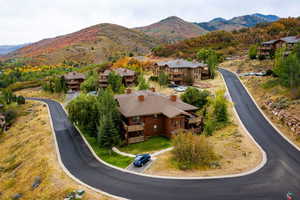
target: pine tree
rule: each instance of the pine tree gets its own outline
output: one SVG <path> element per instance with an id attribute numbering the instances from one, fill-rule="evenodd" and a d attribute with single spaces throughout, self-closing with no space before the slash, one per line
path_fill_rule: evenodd
<path id="1" fill-rule="evenodd" d="M 116 145 L 120 144 L 120 135 L 114 124 L 113 119 L 111 113 L 104 115 L 100 119 L 98 129 L 98 142 L 102 147 L 109 148 L 109 149 Z"/>

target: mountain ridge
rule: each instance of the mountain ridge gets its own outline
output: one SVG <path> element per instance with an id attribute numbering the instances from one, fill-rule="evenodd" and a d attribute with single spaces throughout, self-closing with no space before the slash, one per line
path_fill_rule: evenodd
<path id="1" fill-rule="evenodd" d="M 221 30 L 229 31 L 236 30 L 243 28 L 247 28 L 252 27 L 260 23 L 268 22 L 272 22 L 276 21 L 280 19 L 278 16 L 274 15 L 266 15 L 258 13 L 254 13 L 256 14 L 246 15 L 241 16 L 230 18 L 232 19 L 227 20 L 223 18 L 216 18 L 208 22 L 198 22 L 200 23 L 195 22 L 195 24 L 205 29 L 210 31 Z"/>

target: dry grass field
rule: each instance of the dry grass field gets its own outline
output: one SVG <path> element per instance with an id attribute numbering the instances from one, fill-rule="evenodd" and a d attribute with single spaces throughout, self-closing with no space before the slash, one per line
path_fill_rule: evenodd
<path id="1" fill-rule="evenodd" d="M 66 175 L 59 165 L 55 149 L 54 142 L 50 126 L 50 122 L 48 116 L 47 107 L 38 102 L 28 101 L 26 104 L 21 106 L 18 112 L 19 116 L 16 121 L 8 131 L 0 135 L 0 199 L 6 200 L 11 199 L 11 196 L 17 193 L 21 193 L 23 195 L 22 199 L 39 200 L 46 200 L 63 199 L 68 192 L 78 189 L 83 189 L 87 192 L 84 197 L 85 200 L 98 200 L 111 199 L 100 194 L 90 190 L 82 186 Z M 36 189 L 32 189 L 32 184 L 38 175 L 41 179 L 41 184 Z"/>

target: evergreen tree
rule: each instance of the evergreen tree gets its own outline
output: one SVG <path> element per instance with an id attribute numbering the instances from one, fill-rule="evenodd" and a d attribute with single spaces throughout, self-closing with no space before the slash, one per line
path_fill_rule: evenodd
<path id="1" fill-rule="evenodd" d="M 108 78 L 108 82 L 111 87 L 112 91 L 115 93 L 119 94 L 124 92 L 124 87 L 122 83 L 122 77 L 117 74 L 113 71 L 109 74 Z"/>
<path id="2" fill-rule="evenodd" d="M 165 86 L 169 83 L 168 76 L 166 73 L 162 72 L 160 72 L 158 78 L 158 82 L 161 86 Z"/>
<path id="3" fill-rule="evenodd" d="M 117 128 L 116 129 L 115 125 L 113 121 L 113 118 L 111 113 L 107 113 L 109 114 L 103 115 L 100 119 L 98 129 L 98 143 L 103 147 L 107 148 L 111 148 L 116 145 L 120 144 L 120 135 Z"/>
<path id="4" fill-rule="evenodd" d="M 248 55 L 250 59 L 256 59 L 257 55 L 257 45 L 252 45 L 249 49 Z"/>
<path id="5" fill-rule="evenodd" d="M 141 74 L 138 78 L 138 90 L 145 90 L 149 89 L 149 85 L 147 81 L 145 79 L 143 75 Z"/>

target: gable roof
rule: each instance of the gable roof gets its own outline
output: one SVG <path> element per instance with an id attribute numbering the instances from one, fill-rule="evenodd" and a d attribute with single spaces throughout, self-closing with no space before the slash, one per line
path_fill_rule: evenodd
<path id="1" fill-rule="evenodd" d="M 207 65 L 201 62 L 192 61 L 188 61 L 183 59 L 174 59 L 176 60 L 172 60 L 163 62 L 158 62 L 157 65 L 160 66 L 168 65 L 168 67 L 173 68 L 191 68 L 206 67 Z"/>
<path id="2" fill-rule="evenodd" d="M 100 74 L 103 75 L 107 75 L 107 76 L 113 71 L 118 74 L 118 75 L 122 77 L 127 76 L 133 76 L 137 73 L 134 71 L 130 70 L 126 68 L 117 68 L 115 69 L 107 69 L 102 73 Z"/>
<path id="3" fill-rule="evenodd" d="M 287 43 L 296 43 L 300 42 L 300 38 L 295 36 L 290 36 L 288 37 L 284 37 L 279 40 L 281 40 Z"/>
<path id="4" fill-rule="evenodd" d="M 265 42 L 262 43 L 262 45 L 268 45 L 273 44 L 279 41 L 281 41 L 291 44 L 300 42 L 300 37 L 298 36 L 289 36 L 287 37 L 283 37 L 279 39 L 272 40 Z"/>
<path id="5" fill-rule="evenodd" d="M 185 103 L 178 98 L 174 101 L 171 101 L 169 97 L 159 93 L 146 90 L 138 91 L 129 94 L 115 95 L 115 99 L 119 102 L 119 111 L 126 117 L 140 116 L 158 114 L 163 114 L 169 118 L 173 118 L 181 114 L 187 115 L 191 115 L 185 111 L 191 111 L 199 109 L 192 105 Z M 145 100 L 141 101 L 137 97 L 143 95 Z"/>
<path id="6" fill-rule="evenodd" d="M 64 79 L 68 80 L 77 79 L 85 79 L 85 75 L 81 73 L 75 72 L 70 72 L 68 73 L 63 76 L 64 78 Z"/>

